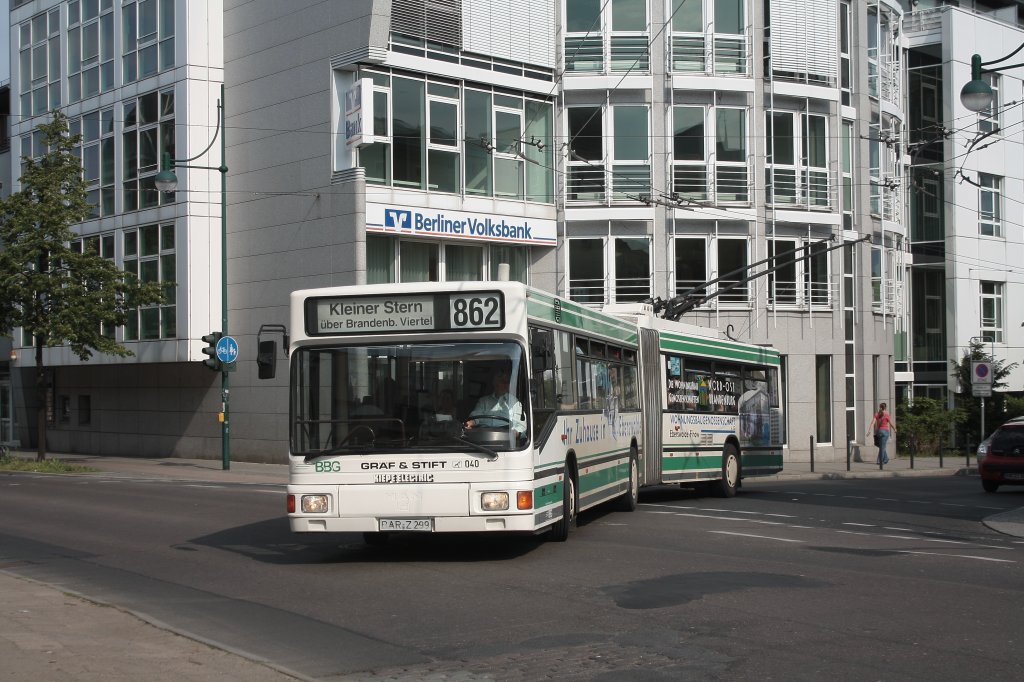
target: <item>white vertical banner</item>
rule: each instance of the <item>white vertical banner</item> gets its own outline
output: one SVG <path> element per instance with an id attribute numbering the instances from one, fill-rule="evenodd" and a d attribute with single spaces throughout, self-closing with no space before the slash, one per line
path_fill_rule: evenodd
<path id="1" fill-rule="evenodd" d="M 354 82 L 352 87 L 346 91 L 344 100 L 345 108 L 345 134 L 346 144 L 350 149 L 360 145 L 370 144 L 375 141 L 373 133 L 374 117 L 372 79 L 364 78 Z"/>

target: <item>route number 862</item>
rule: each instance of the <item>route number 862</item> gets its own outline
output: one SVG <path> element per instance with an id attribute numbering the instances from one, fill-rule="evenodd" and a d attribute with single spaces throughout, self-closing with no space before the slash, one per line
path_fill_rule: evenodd
<path id="1" fill-rule="evenodd" d="M 450 303 L 451 327 L 458 329 L 476 328 L 489 329 L 500 329 L 502 325 L 501 299 L 496 295 L 479 295 L 477 296 L 452 296 Z"/>

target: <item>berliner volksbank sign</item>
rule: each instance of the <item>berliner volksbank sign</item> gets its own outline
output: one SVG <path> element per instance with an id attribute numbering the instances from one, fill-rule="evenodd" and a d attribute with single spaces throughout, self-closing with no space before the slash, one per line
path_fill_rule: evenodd
<path id="1" fill-rule="evenodd" d="M 552 220 L 511 216 L 472 213 L 437 209 L 416 208 L 367 202 L 366 207 L 366 228 L 368 232 L 386 233 L 410 236 L 447 238 L 515 244 L 547 245 L 553 247 L 556 243 L 556 222 Z"/>

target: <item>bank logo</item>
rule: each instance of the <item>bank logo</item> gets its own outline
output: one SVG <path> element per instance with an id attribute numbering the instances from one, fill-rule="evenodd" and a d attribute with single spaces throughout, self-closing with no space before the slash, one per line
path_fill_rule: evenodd
<path id="1" fill-rule="evenodd" d="M 385 209 L 385 217 L 384 224 L 386 228 L 391 228 L 409 230 L 412 228 L 412 215 L 411 211 L 407 211 L 391 209 Z"/>

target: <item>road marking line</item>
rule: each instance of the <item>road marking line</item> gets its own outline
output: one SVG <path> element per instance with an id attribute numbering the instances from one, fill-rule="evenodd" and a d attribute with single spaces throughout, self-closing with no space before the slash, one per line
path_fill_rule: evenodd
<path id="1" fill-rule="evenodd" d="M 710 533 L 721 534 L 745 537 L 764 539 L 774 540 L 782 542 L 797 543 L 803 543 L 804 541 L 800 540 L 758 535 L 723 531 L 706 531 Z"/>
<path id="2" fill-rule="evenodd" d="M 845 522 L 841 525 L 851 526 L 868 527 L 876 527 L 875 524 L 870 524 L 850 522 Z"/>
<path id="3" fill-rule="evenodd" d="M 1004 563 L 1016 563 L 1015 561 L 1009 560 L 985 557 L 969 555 L 960 555 L 939 553 L 905 550 L 894 550 L 899 553 L 919 555 L 940 556 L 969 559 L 984 561 Z"/>

